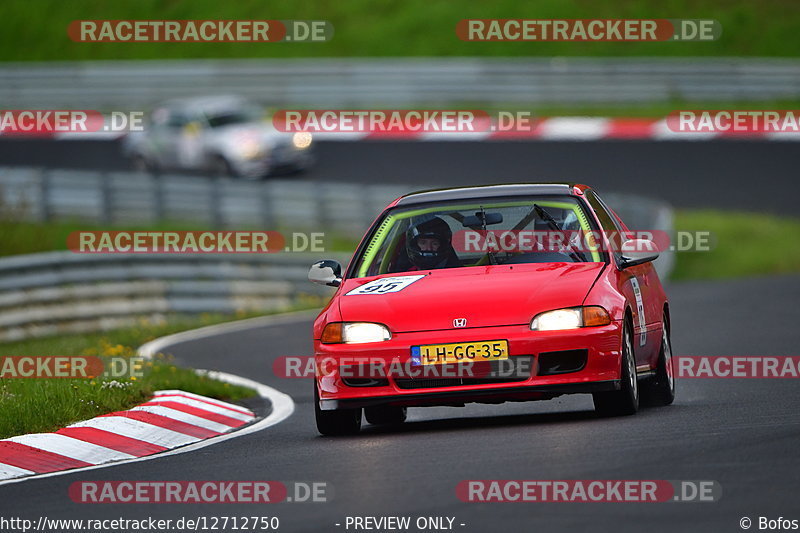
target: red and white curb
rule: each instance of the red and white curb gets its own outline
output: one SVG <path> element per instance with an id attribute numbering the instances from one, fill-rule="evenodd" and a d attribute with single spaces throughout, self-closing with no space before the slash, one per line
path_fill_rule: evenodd
<path id="1" fill-rule="evenodd" d="M 331 141 L 386 140 L 403 140 L 424 142 L 453 141 L 500 141 L 504 140 L 535 141 L 583 141 L 606 140 L 700 141 L 716 139 L 737 140 L 777 140 L 800 141 L 800 133 L 788 132 L 784 133 L 734 132 L 727 133 L 679 132 L 670 130 L 665 119 L 584 117 L 551 117 L 536 120 L 531 131 L 499 131 L 495 126 L 486 131 L 468 132 L 322 132 L 313 134 L 313 139 Z M 124 132 L 99 131 L 95 132 L 72 132 L 44 134 L 33 137 L 57 140 L 115 140 L 124 136 Z"/>
<path id="2" fill-rule="evenodd" d="M 178 390 L 156 391 L 151 400 L 129 410 L 111 413 L 71 425 L 52 433 L 29 434 L 0 440 L 0 480 L 72 469 L 143 457 L 221 435 L 252 422 L 257 416 L 250 410 L 233 404 Z"/>
<path id="3" fill-rule="evenodd" d="M 336 141 L 381 140 L 438 141 L 501 141 L 505 140 L 526 141 L 581 141 L 612 140 L 701 141 L 715 139 L 771 140 L 800 140 L 800 133 L 738 133 L 675 132 L 669 128 L 665 119 L 581 117 L 550 117 L 536 120 L 530 131 L 501 131 L 495 126 L 490 127 L 488 131 L 468 132 L 405 132 L 399 133 L 385 132 L 346 133 L 342 132 L 316 133 L 312 135 L 316 140 Z"/>
<path id="4" fill-rule="evenodd" d="M 74 424 L 53 433 L 23 435 L 0 441 L 0 485 L 154 459 L 189 452 L 263 430 L 288 418 L 294 412 L 295 404 L 290 396 L 264 384 L 239 376 L 218 371 L 196 370 L 199 374 L 227 383 L 251 388 L 261 397 L 269 401 L 272 409 L 267 417 L 259 419 L 249 410 L 243 407 L 183 391 L 172 390 L 158 391 L 151 400 L 129 410 L 112 413 Z M 137 354 L 148 359 L 170 345 L 229 332 L 307 320 L 318 313 L 303 311 L 236 321 L 182 332 L 153 340 L 140 347 Z"/>

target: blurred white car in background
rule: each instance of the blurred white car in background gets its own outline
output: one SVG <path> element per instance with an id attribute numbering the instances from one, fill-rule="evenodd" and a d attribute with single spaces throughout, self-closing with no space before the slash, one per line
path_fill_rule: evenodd
<path id="1" fill-rule="evenodd" d="M 142 131 L 130 133 L 123 142 L 123 152 L 132 162 L 135 168 L 145 171 L 174 170 L 192 170 L 217 175 L 257 179 L 276 171 L 298 172 L 306 170 L 314 163 L 311 133 L 286 133 L 276 130 L 266 118 L 262 109 L 242 98 L 234 96 L 216 96 L 169 100 L 154 110 Z"/>

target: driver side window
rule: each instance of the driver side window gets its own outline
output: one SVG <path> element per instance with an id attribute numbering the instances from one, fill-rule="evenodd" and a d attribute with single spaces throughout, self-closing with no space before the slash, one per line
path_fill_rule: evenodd
<path id="1" fill-rule="evenodd" d="M 623 234 L 623 230 L 617 223 L 615 218 L 607 209 L 603 201 L 596 194 L 593 190 L 589 190 L 586 194 L 589 204 L 597 215 L 603 231 L 607 235 L 611 247 L 611 251 L 617 264 L 621 261 L 621 241 Z"/>

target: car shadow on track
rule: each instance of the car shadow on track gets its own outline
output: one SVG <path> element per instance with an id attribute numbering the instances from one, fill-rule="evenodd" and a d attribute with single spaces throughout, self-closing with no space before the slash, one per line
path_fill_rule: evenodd
<path id="1" fill-rule="evenodd" d="M 440 418 L 424 420 L 410 421 L 397 425 L 374 425 L 366 424 L 362 426 L 361 434 L 370 435 L 420 433 L 480 429 L 496 427 L 535 426 L 553 426 L 578 422 L 598 421 L 607 424 L 611 421 L 633 421 L 638 418 L 661 412 L 665 407 L 641 406 L 638 415 L 630 417 L 606 417 L 599 415 L 594 410 L 579 410 L 538 413 Z M 666 409 L 675 410 L 674 406 Z"/>
<path id="2" fill-rule="evenodd" d="M 368 424 L 362 427 L 362 434 L 369 435 L 452 431 L 494 427 L 508 427 L 528 425 L 551 425 L 601 419 L 592 410 L 585 411 L 573 411 L 521 414 L 481 416 L 442 418 L 406 422 L 402 424 L 385 426 Z"/>

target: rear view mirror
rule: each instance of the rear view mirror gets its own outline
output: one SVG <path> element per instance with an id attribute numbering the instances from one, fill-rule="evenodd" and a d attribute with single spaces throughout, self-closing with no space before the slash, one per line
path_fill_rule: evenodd
<path id="1" fill-rule="evenodd" d="M 462 225 L 465 227 L 482 227 L 484 223 L 480 211 L 474 215 L 467 216 L 462 221 Z M 485 225 L 491 225 L 498 224 L 503 222 L 503 215 L 500 213 L 495 212 L 491 213 L 485 213 Z"/>
<path id="2" fill-rule="evenodd" d="M 312 265 L 309 271 L 308 276 L 309 281 L 323 285 L 338 287 L 341 283 L 341 276 L 342 267 L 337 261 L 331 260 L 322 260 Z"/>
<path id="3" fill-rule="evenodd" d="M 622 261 L 621 268 L 625 268 L 649 262 L 655 260 L 659 255 L 657 246 L 653 241 L 645 239 L 631 239 L 624 242 L 621 247 Z"/>

